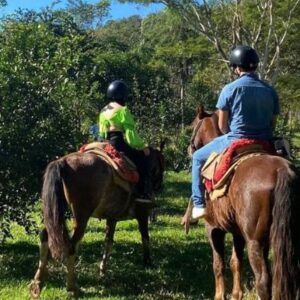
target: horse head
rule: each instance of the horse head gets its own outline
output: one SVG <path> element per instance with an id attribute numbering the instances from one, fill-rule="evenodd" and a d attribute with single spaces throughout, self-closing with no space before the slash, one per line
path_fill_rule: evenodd
<path id="1" fill-rule="evenodd" d="M 165 142 L 161 142 L 159 147 L 150 147 L 149 165 L 149 169 L 152 186 L 153 192 L 156 193 L 160 192 L 163 186 L 163 175 L 165 167 L 164 164 L 164 159 L 163 150 Z"/>
<path id="2" fill-rule="evenodd" d="M 211 112 L 205 111 L 204 106 L 202 105 L 197 108 L 197 112 L 196 116 L 191 125 L 193 131 L 188 150 L 190 157 L 193 153 L 193 152 L 205 145 L 218 136 L 221 135 L 218 125 L 218 112 Z"/>

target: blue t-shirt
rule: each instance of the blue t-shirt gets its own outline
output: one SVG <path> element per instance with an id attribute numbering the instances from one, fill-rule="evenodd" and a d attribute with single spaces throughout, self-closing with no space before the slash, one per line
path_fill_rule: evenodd
<path id="1" fill-rule="evenodd" d="M 229 112 L 229 125 L 230 131 L 227 136 L 242 138 L 267 139 L 272 139 L 272 122 L 273 116 L 279 114 L 279 102 L 277 93 L 270 85 L 258 79 L 257 75 L 253 73 L 246 73 L 234 81 L 226 85 L 221 92 L 216 107 L 221 110 Z"/>

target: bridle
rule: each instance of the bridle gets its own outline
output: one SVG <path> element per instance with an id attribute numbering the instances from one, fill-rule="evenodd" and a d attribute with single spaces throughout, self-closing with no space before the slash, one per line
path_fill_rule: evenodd
<path id="1" fill-rule="evenodd" d="M 196 125 L 193 130 L 193 133 L 190 140 L 190 146 L 193 152 L 197 150 L 195 143 L 194 144 L 195 138 L 200 128 L 203 121 L 203 119 L 200 119 Z"/>

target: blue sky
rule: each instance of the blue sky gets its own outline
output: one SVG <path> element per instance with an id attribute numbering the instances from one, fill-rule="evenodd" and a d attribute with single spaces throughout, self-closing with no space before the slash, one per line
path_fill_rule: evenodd
<path id="1" fill-rule="evenodd" d="M 116 19 L 124 18 L 133 15 L 139 15 L 143 17 L 150 13 L 156 12 L 162 9 L 163 7 L 162 5 L 158 4 L 146 6 L 135 4 L 128 4 L 130 3 L 122 4 L 116 1 L 112 0 L 112 3 L 110 13 L 111 18 Z M 31 9 L 38 10 L 43 7 L 50 6 L 53 0 L 7 0 L 8 5 L 0 10 L 1 16 L 4 12 L 4 14 L 10 13 L 19 8 L 26 8 Z M 56 6 L 57 8 L 65 6 L 66 1 L 62 0 L 60 4 Z M 87 0 L 87 2 L 92 3 L 96 3 L 98 0 Z"/>

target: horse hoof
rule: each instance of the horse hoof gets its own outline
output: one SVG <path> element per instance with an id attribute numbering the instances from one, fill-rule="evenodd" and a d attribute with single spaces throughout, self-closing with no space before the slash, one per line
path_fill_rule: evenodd
<path id="1" fill-rule="evenodd" d="M 32 281 L 29 285 L 29 289 L 31 297 L 31 298 L 35 299 L 39 298 L 41 291 L 41 282 L 36 280 L 32 280 Z"/>

